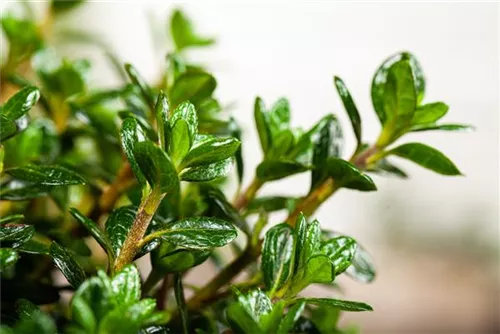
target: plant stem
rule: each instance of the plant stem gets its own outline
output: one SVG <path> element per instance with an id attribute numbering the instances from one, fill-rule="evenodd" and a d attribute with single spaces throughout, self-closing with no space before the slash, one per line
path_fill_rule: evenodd
<path id="1" fill-rule="evenodd" d="M 164 277 L 159 290 L 157 291 L 156 296 L 157 304 L 157 308 L 160 310 L 165 310 L 166 308 L 167 294 L 170 284 L 170 275 L 168 274 L 164 276 Z"/>
<path id="2" fill-rule="evenodd" d="M 174 288 L 175 296 L 178 308 L 179 309 L 182 323 L 183 331 L 184 334 L 188 334 L 189 333 L 188 328 L 188 318 L 187 311 L 184 294 L 182 283 L 182 274 L 178 273 L 174 273 Z"/>
<path id="3" fill-rule="evenodd" d="M 155 187 L 149 194 L 144 198 L 137 212 L 135 219 L 119 254 L 115 262 L 114 268 L 115 272 L 121 269 L 127 264 L 132 262 L 139 248 L 140 243 L 147 229 L 152 218 L 163 198 L 167 194 L 161 194 Z"/>
<path id="4" fill-rule="evenodd" d="M 143 296 L 147 296 L 156 285 L 163 277 L 164 276 L 153 269 L 152 269 L 142 286 L 142 292 Z"/>
<path id="5" fill-rule="evenodd" d="M 237 210 L 241 210 L 246 207 L 249 203 L 249 202 L 253 200 L 257 192 L 261 187 L 264 183 L 256 177 L 255 177 L 251 183 L 245 191 L 238 196 L 234 202 L 234 206 Z"/>

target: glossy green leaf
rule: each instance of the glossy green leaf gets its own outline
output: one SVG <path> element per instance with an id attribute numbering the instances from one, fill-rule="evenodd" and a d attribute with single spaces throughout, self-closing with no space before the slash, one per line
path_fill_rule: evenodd
<path id="1" fill-rule="evenodd" d="M 7 247 L 16 248 L 20 246 L 32 238 L 35 232 L 35 229 L 33 225 L 19 224 L 4 224 L 0 226 L 0 242 L 2 243 L 2 247 Z"/>
<path id="2" fill-rule="evenodd" d="M 355 240 L 349 237 L 341 236 L 329 240 L 325 242 L 321 245 L 320 253 L 328 256 L 334 265 L 335 275 L 338 275 L 344 272 L 351 264 L 354 258 L 357 248 L 357 244 Z"/>
<path id="3" fill-rule="evenodd" d="M 167 153 L 150 141 L 140 142 L 135 144 L 134 153 L 140 168 L 152 188 L 158 188 L 161 193 L 175 192 L 179 187 L 179 181 L 176 170 Z"/>
<path id="4" fill-rule="evenodd" d="M 257 97 L 255 101 L 254 108 L 254 116 L 255 122 L 259 137 L 263 153 L 266 154 L 270 148 L 272 144 L 272 137 L 270 125 L 264 102 L 260 97 Z"/>
<path id="5" fill-rule="evenodd" d="M 377 70 L 372 80 L 371 95 L 373 105 L 378 117 L 383 125 L 385 124 L 389 117 L 386 113 L 384 100 L 387 88 L 386 87 L 390 70 L 395 63 L 403 61 L 410 65 L 415 94 L 415 101 L 417 105 L 422 101 L 425 90 L 425 79 L 420 65 L 414 56 L 407 52 L 403 52 L 392 56 L 385 60 Z"/>
<path id="6" fill-rule="evenodd" d="M 50 254 L 52 257 L 56 266 L 58 267 L 71 285 L 76 288 L 84 281 L 86 276 L 84 271 L 82 267 L 78 264 L 72 255 L 64 248 L 55 242 L 52 242 L 50 249 Z"/>
<path id="7" fill-rule="evenodd" d="M 408 143 L 397 147 L 387 152 L 387 155 L 395 155 L 412 161 L 423 167 L 443 175 L 461 175 L 461 173 L 451 160 L 446 157 L 443 153 L 429 146 L 419 143 Z"/>
<path id="8" fill-rule="evenodd" d="M 138 72 L 134 66 L 130 64 L 125 64 L 125 68 L 126 72 L 133 84 L 137 86 L 141 92 L 144 99 L 152 109 L 154 109 L 155 103 L 154 93 L 152 92 L 151 88 L 144 79 Z"/>
<path id="9" fill-rule="evenodd" d="M 338 77 L 334 77 L 334 84 L 346 110 L 352 125 L 358 144 L 361 143 L 362 138 L 362 134 L 361 119 L 357 108 L 352 98 L 352 97 L 343 81 Z"/>
<path id="10" fill-rule="evenodd" d="M 293 161 L 279 160 L 265 160 L 258 165 L 256 172 L 257 177 L 262 181 L 271 181 L 280 179 L 296 174 L 304 172 L 309 170 L 313 167 L 308 165 Z"/>
<path id="11" fill-rule="evenodd" d="M 114 252 L 109 240 L 106 235 L 94 221 L 88 218 L 75 208 L 70 208 L 69 211 L 72 216 L 85 227 L 94 238 L 109 255 L 114 256 Z"/>
<path id="12" fill-rule="evenodd" d="M 6 184 L 3 184 L 0 188 L 0 196 L 2 200 L 17 201 L 22 201 L 40 197 L 45 196 L 49 193 L 52 188 L 51 186 L 36 184 L 16 180 L 12 180 Z"/>
<path id="13" fill-rule="evenodd" d="M 274 291 L 287 281 L 290 271 L 290 262 L 292 257 L 293 243 L 293 229 L 288 225 L 283 223 L 275 226 L 268 231 L 265 236 L 262 252 L 262 258 L 261 269 L 263 273 L 264 281 L 267 290 Z"/>
<path id="14" fill-rule="evenodd" d="M 175 10 L 172 15 L 170 22 L 170 32 L 174 41 L 177 50 L 180 51 L 186 48 L 192 47 L 207 46 L 212 44 L 216 41 L 211 38 L 201 37 L 194 29 L 191 22 L 189 20 L 180 10 Z"/>
<path id="15" fill-rule="evenodd" d="M 304 277 L 301 279 L 309 284 L 314 283 L 328 283 L 332 282 L 335 278 L 335 267 L 329 257 L 321 254 L 310 257 L 307 261 L 305 266 Z"/>
<path id="16" fill-rule="evenodd" d="M 136 213 L 133 207 L 129 206 L 125 206 L 114 210 L 109 216 L 106 222 L 105 227 L 106 233 L 109 240 L 114 253 L 117 258 L 125 241 L 130 229 L 134 222 Z"/>
<path id="17" fill-rule="evenodd" d="M 40 91 L 35 87 L 29 86 L 22 89 L 10 98 L 7 101 L 2 107 L 1 114 L 11 120 L 15 120 L 25 115 L 37 102 L 40 97 Z"/>
<path id="18" fill-rule="evenodd" d="M 235 153 L 235 158 L 237 171 L 238 181 L 241 185 L 242 179 L 243 181 L 244 169 L 244 165 L 242 149 L 241 138 L 241 129 L 237 122 L 236 122 L 234 118 L 231 117 L 229 123 L 228 128 L 229 126 L 230 135 L 240 141 L 240 146 L 236 152 Z"/>
<path id="19" fill-rule="evenodd" d="M 418 106 L 413 117 L 412 124 L 415 125 L 422 124 L 435 123 L 444 116 L 445 116 L 449 109 L 448 105 L 442 102 L 434 102 L 436 103 L 431 103 L 423 105 Z"/>
<path id="20" fill-rule="evenodd" d="M 341 128 L 337 118 L 333 115 L 329 115 L 329 117 L 324 118 L 324 121 L 320 123 L 318 130 L 318 135 L 315 141 L 314 146 L 312 163 L 314 168 L 311 174 L 311 190 L 314 189 L 324 181 L 329 175 L 327 165 L 328 158 L 333 157 L 338 157 L 342 154 L 343 140 L 343 136 Z"/>
<path id="21" fill-rule="evenodd" d="M 293 328 L 295 323 L 303 312 L 306 303 L 304 301 L 300 301 L 289 308 L 287 314 L 283 317 L 281 321 L 278 329 L 277 334 L 287 334 L 292 331 Z"/>
<path id="22" fill-rule="evenodd" d="M 308 224 L 306 229 L 304 246 L 303 246 L 299 261 L 302 263 L 304 263 L 314 255 L 315 255 L 319 248 L 320 244 L 321 231 L 319 221 L 315 220 Z"/>
<path id="23" fill-rule="evenodd" d="M 410 131 L 416 132 L 425 131 L 435 130 L 446 131 L 467 132 L 473 131 L 474 127 L 469 125 L 457 124 L 421 124 L 419 125 L 415 125 L 410 128 Z"/>
<path id="24" fill-rule="evenodd" d="M 176 107 L 172 116 L 170 122 L 172 128 L 178 120 L 182 119 L 186 122 L 188 126 L 189 137 L 190 147 L 195 140 L 198 130 L 198 118 L 197 113 L 195 107 L 192 103 L 186 102 L 182 102 Z"/>
<path id="25" fill-rule="evenodd" d="M 228 158 L 221 161 L 189 168 L 182 171 L 179 176 L 181 180 L 195 182 L 210 181 L 227 175 L 231 169 L 233 165 L 232 158 Z"/>
<path id="26" fill-rule="evenodd" d="M 214 137 L 214 136 L 195 142 L 193 146 L 182 162 L 182 167 L 191 167 L 208 164 L 226 159 L 233 156 L 241 143 L 236 139 L 231 137 L 224 138 Z"/>
<path id="27" fill-rule="evenodd" d="M 20 252 L 31 254 L 37 254 L 50 255 L 50 242 L 38 240 L 36 236 L 29 240 L 24 243 L 16 249 Z"/>
<path id="28" fill-rule="evenodd" d="M 171 131 L 170 152 L 171 158 L 175 166 L 181 165 L 180 164 L 189 151 L 191 144 L 189 130 L 188 125 L 184 119 L 179 119 L 174 124 Z"/>
<path id="29" fill-rule="evenodd" d="M 40 185 L 51 186 L 60 186 L 81 184 L 85 184 L 86 182 L 84 178 L 75 172 L 67 168 L 61 166 L 28 165 L 21 167 L 16 167 L 6 170 L 7 173 L 15 178 L 15 179 Z"/>
<path id="30" fill-rule="evenodd" d="M 362 311 L 373 311 L 372 307 L 367 304 L 359 302 L 341 300 L 325 298 L 301 298 L 296 301 L 303 301 L 307 304 L 330 307 L 339 309 L 345 311 L 355 312 Z"/>
<path id="31" fill-rule="evenodd" d="M 268 296 L 260 290 L 256 290 L 252 290 L 244 294 L 240 293 L 236 290 L 235 290 L 237 297 L 237 301 L 229 306 L 227 310 L 227 314 L 230 319 L 246 332 L 251 333 L 262 333 L 261 320 L 273 311 L 273 306 Z"/>
<path id="32" fill-rule="evenodd" d="M 112 291 L 115 297 L 115 302 L 121 306 L 130 305 L 140 300 L 141 294 L 141 281 L 139 273 L 137 269 L 134 264 L 129 264 L 115 274 L 111 281 L 111 285 Z"/>
<path id="33" fill-rule="evenodd" d="M 326 163 L 327 167 L 328 175 L 334 179 L 335 187 L 340 188 L 346 188 L 358 190 L 363 191 L 373 191 L 377 189 L 374 183 L 371 178 L 367 175 L 363 173 L 352 164 L 344 160 L 338 158 L 330 157 Z"/>
<path id="34" fill-rule="evenodd" d="M 156 122 L 157 124 L 158 134 L 160 141 L 160 147 L 165 150 L 167 149 L 168 141 L 166 138 L 167 133 L 170 131 L 168 122 L 169 116 L 169 105 L 168 100 L 166 96 L 162 91 L 158 95 L 157 100 L 155 106 Z"/>
<path id="35" fill-rule="evenodd" d="M 0 115 L 0 141 L 3 141 L 10 138 L 15 135 L 18 131 L 18 129 L 15 122 L 12 120 L 3 115 Z"/>
<path id="36" fill-rule="evenodd" d="M 305 260 L 303 256 L 300 255 L 304 253 L 304 248 L 306 241 L 307 225 L 307 221 L 304 215 L 301 213 L 297 219 L 296 224 L 294 230 L 293 240 L 292 261 L 293 266 L 292 271 L 294 275 L 300 270 L 301 270 L 305 263 Z"/>
<path id="37" fill-rule="evenodd" d="M 217 83 L 214 77 L 208 73 L 200 71 L 194 72 L 186 72 L 179 76 L 172 87 L 171 86 L 169 97 L 172 105 L 176 106 L 183 102 L 189 101 L 195 104 L 199 103 L 205 99 L 210 97 L 216 88 Z"/>
<path id="38" fill-rule="evenodd" d="M 141 169 L 134 154 L 134 149 L 136 145 L 139 141 L 139 139 L 143 140 L 145 136 L 143 132 L 139 126 L 137 120 L 132 117 L 128 117 L 122 122 L 122 127 L 120 132 L 122 148 L 140 185 L 142 186 L 146 185 L 146 178 Z"/>
<path id="39" fill-rule="evenodd" d="M 166 224 L 163 229 L 155 232 L 154 235 L 163 239 L 173 244 L 184 248 L 195 249 L 204 249 L 218 247 L 222 247 L 236 238 L 237 234 L 236 230 L 233 225 L 221 219 L 206 217 L 191 217 Z"/>
<path id="40" fill-rule="evenodd" d="M 9 248 L 5 248 L 4 245 L 0 250 L 0 271 L 4 271 L 8 269 L 14 265 L 17 261 L 19 259 L 19 255 L 17 251 L 13 249 Z"/>

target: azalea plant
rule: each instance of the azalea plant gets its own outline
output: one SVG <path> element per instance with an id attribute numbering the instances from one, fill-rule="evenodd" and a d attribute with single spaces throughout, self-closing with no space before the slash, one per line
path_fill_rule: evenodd
<path id="1" fill-rule="evenodd" d="M 371 86 L 371 98 L 382 129 L 377 139 L 364 139 L 360 114 L 343 80 L 333 76 L 332 94 L 336 91 L 346 110 L 357 142 L 350 156 L 344 155 L 342 128 L 335 114 L 327 114 L 306 130 L 292 122 L 290 105 L 284 97 L 271 104 L 256 97 L 253 111 L 263 157 L 254 172 L 245 167 L 241 146 L 248 145 L 236 121 L 216 96 L 217 81 L 207 69 L 186 60 L 185 50 L 212 45 L 215 40 L 198 33 L 184 13 L 176 9 L 169 19 L 169 33 L 174 46 L 166 56 L 161 82 L 147 82 L 132 64 L 120 64 L 119 59 L 106 49 L 112 65 L 124 79 L 122 85 L 106 90 L 88 86 L 87 75 L 91 67 L 87 60 L 60 58 L 50 43 L 53 30 L 29 16 L 21 18 L 7 13 L 0 21 L 10 49 L 2 63 L 0 235 L 2 333 L 351 333 L 353 328 L 340 328 L 338 321 L 341 312 L 372 311 L 372 307 L 362 302 L 340 299 L 336 278 L 344 274 L 364 284 L 375 279 L 375 268 L 366 250 L 353 237 L 323 228 L 326 223 L 313 219 L 317 209 L 338 191 L 376 191 L 371 173 L 407 178 L 407 174 L 393 163 L 393 157 L 409 160 L 442 175 L 461 175 L 458 169 L 442 152 L 421 143 L 397 144 L 407 133 L 432 130 L 459 131 L 471 129 L 466 125 L 440 123 L 448 110 L 446 103 L 424 101 L 425 81 L 421 65 L 410 52 L 393 54 L 377 68 Z M 297 197 L 284 194 L 263 197 L 259 191 L 269 183 L 300 173 L 310 174 L 310 187 Z M 186 285 L 185 275 L 208 260 L 218 271 L 201 286 Z M 80 3 L 55 0 L 49 9 L 50 23 Z M 332 288 L 325 298 L 311 298 L 302 290 L 317 283 Z M 134 261 L 148 257 L 151 269 L 140 271 Z M 276 221 L 270 213 L 285 212 L 288 218 Z M 244 174 L 253 177 L 249 184 L 243 184 Z M 237 183 L 235 193 L 226 186 Z"/>

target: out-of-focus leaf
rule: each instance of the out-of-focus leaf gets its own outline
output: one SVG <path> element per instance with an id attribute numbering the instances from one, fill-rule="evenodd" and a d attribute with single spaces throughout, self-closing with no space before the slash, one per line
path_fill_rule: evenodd
<path id="1" fill-rule="evenodd" d="M 373 311 L 372 307 L 364 303 L 358 302 L 341 300 L 325 298 L 302 298 L 296 300 L 299 302 L 303 301 L 307 304 L 317 305 L 321 306 L 325 306 L 339 309 L 345 311 L 355 312 L 362 311 Z"/>
<path id="2" fill-rule="evenodd" d="M 113 249 L 110 244 L 110 242 L 105 234 L 99 227 L 95 222 L 88 218 L 75 208 L 70 208 L 69 211 L 73 217 L 85 227 L 94 238 L 108 254 L 113 257 L 114 253 Z"/>
<path id="3" fill-rule="evenodd" d="M 169 97 L 172 105 L 176 106 L 183 102 L 189 101 L 196 104 L 211 96 L 215 89 L 216 89 L 217 83 L 214 77 L 208 73 L 200 71 L 194 72 L 186 72 L 179 76 L 170 90 Z"/>
<path id="4" fill-rule="evenodd" d="M 19 258 L 18 252 L 16 250 L 9 248 L 4 248 L 4 247 L 0 249 L 0 271 L 4 271 L 8 269 L 14 265 L 17 261 Z"/>
<path id="5" fill-rule="evenodd" d="M 310 170 L 313 167 L 308 165 L 293 161 L 279 160 L 265 160 L 258 165 L 256 173 L 257 177 L 262 181 L 271 181 L 276 180 L 300 173 Z"/>
<path id="6" fill-rule="evenodd" d="M 363 173 L 352 164 L 344 160 L 334 157 L 330 157 L 326 163 L 327 167 L 328 175 L 334 179 L 334 183 L 336 188 L 342 188 L 340 187 L 364 191 L 373 191 L 377 189 L 374 183 L 371 178 L 367 175 Z"/>
<path id="7" fill-rule="evenodd" d="M 325 255 L 329 257 L 334 266 L 335 274 L 336 276 L 344 272 L 351 264 L 354 258 L 357 248 L 357 244 L 355 240 L 349 237 L 341 236 L 329 240 L 325 242 L 321 246 L 320 253 Z"/>
<path id="8" fill-rule="evenodd" d="M 0 141 L 3 141 L 15 135 L 18 131 L 18 129 L 15 122 L 12 120 L 3 115 L 0 115 Z"/>
<path id="9" fill-rule="evenodd" d="M 211 38 L 201 37 L 194 29 L 191 22 L 189 20 L 180 10 L 175 10 L 172 15 L 170 22 L 170 32 L 174 41 L 177 50 L 180 51 L 186 48 L 193 47 L 207 46 L 212 44 L 216 41 Z"/>
<path id="10" fill-rule="evenodd" d="M 361 119 L 357 108 L 352 98 L 352 97 L 343 81 L 338 77 L 334 77 L 334 83 L 336 87 L 338 93 L 341 99 L 351 122 L 358 144 L 358 146 L 361 142 L 362 136 Z"/>
<path id="11" fill-rule="evenodd" d="M 271 212 L 283 210 L 288 209 L 289 205 L 298 199 L 293 197 L 277 196 L 261 196 L 263 197 L 258 197 L 250 202 L 247 207 L 247 212 L 252 213 L 259 212 L 262 210 L 266 212 Z"/>
<path id="12" fill-rule="evenodd" d="M 22 214 L 13 214 L 11 215 L 5 216 L 0 218 L 0 225 L 6 224 L 9 223 L 15 223 L 19 221 L 24 220 L 24 215 Z"/>
<path id="13" fill-rule="evenodd" d="M 129 64 L 125 64 L 125 69 L 131 81 L 139 88 L 144 99 L 148 104 L 153 111 L 155 104 L 155 99 L 154 94 L 151 89 L 151 88 L 144 79 L 139 73 L 133 65 Z"/>
<path id="14" fill-rule="evenodd" d="M 395 165 L 391 162 L 384 158 L 385 159 L 380 159 L 375 165 L 375 166 L 369 168 L 368 171 L 374 173 L 378 173 L 378 174 L 394 176 L 405 179 L 409 177 L 408 176 L 407 173 L 400 168 Z"/>
<path id="15" fill-rule="evenodd" d="M 141 281 L 139 273 L 135 265 L 131 264 L 126 266 L 117 273 L 114 276 L 111 281 L 111 285 L 112 291 L 115 297 L 115 302 L 121 306 L 130 305 L 134 303 L 139 301 L 141 294 Z"/>
<path id="16" fill-rule="evenodd" d="M 166 135 L 169 130 L 169 125 L 168 121 L 169 115 L 169 107 L 168 100 L 166 96 L 163 92 L 159 92 L 157 100 L 155 106 L 155 110 L 158 134 L 160 141 L 160 147 L 165 150 L 167 149 L 168 139 L 166 139 Z"/>
<path id="17" fill-rule="evenodd" d="M 15 120 L 25 115 L 36 103 L 40 97 L 40 92 L 37 88 L 32 86 L 29 86 L 22 89 L 9 99 L 7 101 L 2 107 L 1 114 L 11 120 Z"/>
<path id="18" fill-rule="evenodd" d="M 36 184 L 16 180 L 12 180 L 6 184 L 2 185 L 0 189 L 0 196 L 3 200 L 18 201 L 22 201 L 44 196 L 48 194 L 52 188 L 51 186 Z"/>
<path id="19" fill-rule="evenodd" d="M 280 323 L 277 333 L 278 334 L 288 334 L 293 328 L 295 323 L 298 319 L 302 313 L 305 307 L 305 302 L 301 301 L 290 307 L 287 313 L 283 318 Z"/>
<path id="20" fill-rule="evenodd" d="M 9 247 L 16 248 L 20 246 L 32 238 L 35 232 L 35 229 L 33 225 L 19 224 L 5 224 L 0 226 L 0 242 L 2 243 L 2 247 Z"/>
<path id="21" fill-rule="evenodd" d="M 65 249 L 61 246 L 55 242 L 52 242 L 50 249 L 50 254 L 53 258 L 55 264 L 61 271 L 71 285 L 76 288 L 84 281 L 86 276 L 84 271 L 82 267 L 78 264 L 72 255 Z"/>
<path id="22" fill-rule="evenodd" d="M 17 179 L 26 182 L 34 183 L 38 185 L 53 186 L 60 186 L 81 184 L 85 184 L 86 182 L 84 178 L 75 172 L 67 168 L 60 166 L 26 165 L 28 166 L 10 168 L 5 172 Z"/>

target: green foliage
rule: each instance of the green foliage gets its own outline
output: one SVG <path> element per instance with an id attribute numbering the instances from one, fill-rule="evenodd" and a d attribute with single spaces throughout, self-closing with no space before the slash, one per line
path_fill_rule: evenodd
<path id="1" fill-rule="evenodd" d="M 241 143 L 247 144 L 241 128 L 224 101 L 217 98 L 217 78 L 206 68 L 192 63 L 185 55 L 190 49 L 214 44 L 214 39 L 204 37 L 180 10 L 173 11 L 169 24 L 171 52 L 167 54 L 161 81 L 151 82 L 131 64 L 125 64 L 102 43 L 94 43 L 106 53 L 124 82 L 102 90 L 87 79 L 92 68 L 86 59 L 60 59 L 59 50 L 46 46 L 53 40 L 51 22 L 83 2 L 52 1 L 45 27 L 33 19 L 5 15 L 0 22 L 10 47 L 2 66 L 2 102 L 0 114 L 0 189 L 2 216 L 0 220 L 2 307 L 2 333 L 224 333 L 346 333 L 339 325 L 340 312 L 372 311 L 365 303 L 326 298 L 304 297 L 304 289 L 313 284 L 337 285 L 337 277 L 344 274 L 361 283 L 373 282 L 377 274 L 371 256 L 354 238 L 322 229 L 323 224 L 313 218 L 315 210 L 336 192 L 345 189 L 376 191 L 371 173 L 408 178 L 408 174 L 392 162 L 393 157 L 407 159 L 442 175 L 462 175 L 453 162 L 434 148 L 418 143 L 396 144 L 406 134 L 433 130 L 469 131 L 470 125 L 441 123 L 449 108 L 444 102 L 423 102 L 426 84 L 421 65 L 409 52 L 398 53 L 385 61 L 374 74 L 371 90 L 372 104 L 382 126 L 379 137 L 367 143 L 363 137 L 362 112 L 354 103 L 354 94 L 337 75 L 333 81 L 357 140 L 351 156 L 344 156 L 343 126 L 335 114 L 327 114 L 306 130 L 293 125 L 291 106 L 286 98 L 281 98 L 269 107 L 257 96 L 253 108 L 255 125 L 263 155 L 254 172 L 247 169 Z M 310 173 L 310 187 L 300 195 L 258 193 L 269 181 L 282 180 L 300 173 Z M 183 281 L 186 273 L 197 275 L 197 266 L 212 261 L 220 271 L 203 286 L 190 286 Z M 133 262 L 140 257 L 150 256 L 152 270 L 141 275 Z M 244 174 L 254 177 L 247 187 L 243 187 Z M 62 290 L 71 294 L 70 303 L 62 299 Z M 225 247 L 230 248 L 235 259 L 227 259 Z M 166 300 L 169 295 L 175 296 L 177 306 Z M 285 214 L 277 222 L 273 213 Z M 194 290 L 186 301 L 186 289 Z M 58 275 L 67 279 L 61 285 Z M 228 187 L 234 179 L 238 186 Z"/>

